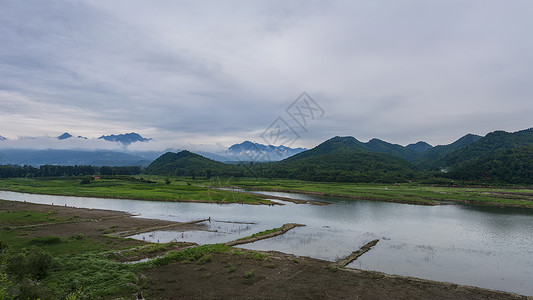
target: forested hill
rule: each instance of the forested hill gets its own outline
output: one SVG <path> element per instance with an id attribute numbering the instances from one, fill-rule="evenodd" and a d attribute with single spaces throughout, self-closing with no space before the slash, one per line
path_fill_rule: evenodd
<path id="1" fill-rule="evenodd" d="M 422 142 L 416 150 L 376 139 L 364 143 L 352 137 L 334 137 L 309 150 L 300 153 L 278 162 L 264 163 L 258 162 L 235 164 L 228 164 L 217 162 L 187 151 L 176 153 L 166 153 L 151 164 L 147 169 L 148 174 L 173 175 L 205 174 L 239 176 L 258 176 L 288 178 L 317 181 L 346 182 L 403 182 L 408 180 L 440 177 L 470 181 L 533 184 L 533 154 L 533 128 L 512 133 L 497 131 L 488 134 L 484 137 L 471 134 L 466 135 L 449 145 L 432 147 Z M 421 147 L 427 150 L 421 151 Z"/>
<path id="2" fill-rule="evenodd" d="M 366 149 L 365 144 L 352 137 L 335 137 L 326 141 L 312 149 L 293 156 L 277 163 L 273 164 L 269 175 L 276 177 L 294 178 L 298 179 L 318 181 L 353 182 L 402 182 L 410 179 L 413 175 L 413 168 L 411 164 L 405 160 L 385 153 L 377 153 Z"/>
<path id="3" fill-rule="evenodd" d="M 205 176 L 209 177 L 212 175 L 232 175 L 240 174 L 240 173 L 236 165 L 222 163 L 185 150 L 177 153 L 167 152 L 158 158 L 147 167 L 146 172 L 149 174 L 161 175 L 178 176 L 186 175 L 187 176 Z"/>

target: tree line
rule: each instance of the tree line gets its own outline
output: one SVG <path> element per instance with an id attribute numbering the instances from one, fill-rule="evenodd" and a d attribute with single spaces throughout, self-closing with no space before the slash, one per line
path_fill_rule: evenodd
<path id="1" fill-rule="evenodd" d="M 102 166 L 89 166 L 77 165 L 71 166 L 49 165 L 41 165 L 39 168 L 27 165 L 22 166 L 18 165 L 0 165 L 0 178 L 41 177 L 67 177 L 74 176 L 97 175 L 136 175 L 141 174 L 143 170 L 138 166 L 124 166 L 120 167 Z"/>

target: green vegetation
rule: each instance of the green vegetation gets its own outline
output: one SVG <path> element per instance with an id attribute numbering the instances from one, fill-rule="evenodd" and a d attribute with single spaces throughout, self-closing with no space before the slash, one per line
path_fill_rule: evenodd
<path id="1" fill-rule="evenodd" d="M 56 223 L 64 221 L 54 217 L 55 212 L 43 213 L 32 212 L 26 211 L 7 211 L 3 212 L 0 212 L 0 227 L 11 226 L 16 226 L 29 225 L 43 223 Z"/>
<path id="2" fill-rule="evenodd" d="M 451 186 L 453 182 L 449 180 L 447 182 L 450 186 L 438 186 L 413 183 L 391 184 L 367 183 L 331 183 L 281 179 L 232 178 L 227 184 L 249 190 L 258 190 L 308 193 L 316 195 L 329 196 L 368 200 L 421 204 L 436 204 L 447 201 L 463 203 L 508 206 L 533 207 L 533 188 L 525 188 L 521 187 L 513 188 L 476 187 L 464 186 Z"/>
<path id="3" fill-rule="evenodd" d="M 263 231 L 259 232 L 247 237 L 244 237 L 237 240 L 244 240 L 252 238 L 254 238 L 266 235 L 272 233 L 280 231 L 284 228 L 282 227 L 284 226 L 280 227 Z"/>
<path id="4" fill-rule="evenodd" d="M 102 178 L 93 181 L 89 184 L 80 185 L 78 179 L 68 178 L 43 179 L 39 178 L 18 178 L 0 179 L 0 189 L 22 192 L 57 195 L 131 199 L 169 201 L 190 201 L 224 203 L 238 203 L 257 204 L 261 203 L 265 204 L 270 203 L 270 201 L 262 199 L 255 195 L 251 194 L 212 189 L 198 185 L 192 185 L 185 181 L 176 180 L 169 184 L 162 181 L 155 183 L 149 180 L 130 177 L 121 177 L 109 179 Z"/>
<path id="5" fill-rule="evenodd" d="M 146 262 L 134 264 L 126 264 L 114 261 L 116 250 L 110 249 L 106 243 L 102 244 L 79 233 L 73 233 L 68 239 L 55 236 L 45 236 L 35 237 L 24 233 L 32 232 L 27 225 L 48 224 L 47 213 L 36 213 L 22 212 L 26 216 L 23 222 L 16 222 L 20 227 L 0 231 L 0 299 L 100 299 L 130 298 L 132 294 L 145 287 L 147 283 L 139 274 L 143 270 L 175 262 L 205 264 L 212 262 L 214 253 L 228 253 L 242 256 L 245 259 L 261 259 L 266 256 L 255 251 L 242 251 L 221 244 L 205 245 L 186 249 L 182 251 L 170 251 L 165 256 Z M 152 244 L 124 249 L 118 252 L 123 256 L 154 253 L 171 249 L 175 244 Z M 14 216 L 14 212 L 3 212 L 2 215 Z M 233 272 L 237 269 L 230 266 L 229 273 Z M 212 274 L 206 273 L 203 277 L 208 278 Z M 92 243 L 98 247 L 91 247 Z"/>
<path id="6" fill-rule="evenodd" d="M 214 161 L 187 151 L 176 153 L 167 153 L 156 160 L 146 169 L 146 173 L 173 176 L 185 175 L 197 178 L 199 174 L 206 174 L 206 177 L 218 176 L 280 178 L 325 182 L 380 183 L 431 182 L 438 183 L 453 180 L 461 180 L 468 184 L 533 184 L 533 157 L 531 147 L 533 147 L 533 128 L 513 133 L 498 131 L 488 134 L 484 137 L 469 134 L 449 145 L 431 147 L 420 151 L 374 139 L 366 143 L 361 142 L 352 137 L 334 137 L 311 149 L 295 155 L 279 162 L 263 163 L 254 162 L 234 164 L 226 164 Z"/>
<path id="7" fill-rule="evenodd" d="M 254 270 L 252 269 L 250 270 L 245 272 L 244 277 L 246 279 L 250 279 L 254 274 Z"/>
<path id="8" fill-rule="evenodd" d="M 220 176 L 222 175 L 231 176 L 243 173 L 236 165 L 227 164 L 209 159 L 197 154 L 184 150 L 178 153 L 167 152 L 150 164 L 146 169 L 146 174 L 174 176 L 190 176 L 195 179 L 199 176 L 204 176 L 209 179 L 212 175 L 212 174 Z"/>

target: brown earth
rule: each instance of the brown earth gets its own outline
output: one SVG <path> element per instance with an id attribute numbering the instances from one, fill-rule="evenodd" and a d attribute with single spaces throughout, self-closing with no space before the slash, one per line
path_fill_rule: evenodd
<path id="1" fill-rule="evenodd" d="M 204 264 L 190 263 L 175 263 L 142 272 L 149 283 L 143 292 L 146 299 L 528 299 L 525 297 L 507 293 L 453 284 L 399 276 L 393 276 L 378 272 L 339 268 L 332 268 L 330 262 L 304 257 L 300 257 L 274 252 L 268 252 L 268 257 L 263 259 L 254 259 L 251 254 L 238 256 L 231 254 L 212 254 L 212 260 Z"/>
<path id="2" fill-rule="evenodd" d="M 0 211 L 28 211 L 46 213 L 53 212 L 52 216 L 61 221 L 58 223 L 54 223 L 23 226 L 11 226 L 12 229 L 22 230 L 26 232 L 28 237 L 53 236 L 58 236 L 62 238 L 67 238 L 80 233 L 96 242 L 105 243 L 107 248 L 114 249 L 148 244 L 147 242 L 130 239 L 109 238 L 113 233 L 117 233 L 129 231 L 134 232 L 139 229 L 150 228 L 155 228 L 172 225 L 172 229 L 181 231 L 198 230 L 204 230 L 207 228 L 200 224 L 183 224 L 169 221 L 139 218 L 132 217 L 132 215 L 124 212 L 94 209 L 88 209 L 60 206 L 55 206 L 14 201 L 0 200 Z M 113 243 L 108 242 L 113 239 Z"/>
<path id="3" fill-rule="evenodd" d="M 385 274 L 379 272 L 333 267 L 330 262 L 276 252 L 266 252 L 266 257 L 255 255 L 258 251 L 241 250 L 245 253 L 241 255 L 213 253 L 210 261 L 204 264 L 192 263 L 175 263 L 146 270 L 141 273 L 147 283 L 143 292 L 147 299 L 533 299 L 513 294 L 453 284 Z M 136 218 L 126 213 L 114 211 L 55 206 L 0 200 L 0 211 L 13 211 L 54 212 L 54 217 L 63 220 L 69 220 L 70 223 L 42 225 L 29 228 L 28 236 L 42 236 L 53 235 L 63 237 L 69 237 L 79 232 L 94 240 L 103 242 L 111 238 L 104 235 L 107 231 L 118 232 L 170 225 L 174 222 Z M 119 243 L 106 244 L 107 249 L 117 249 L 149 244 L 142 241 L 112 237 Z M 198 224 L 181 224 L 176 227 L 179 231 L 206 229 Z M 175 243 L 169 246 L 166 250 L 188 247 L 190 244 Z"/>

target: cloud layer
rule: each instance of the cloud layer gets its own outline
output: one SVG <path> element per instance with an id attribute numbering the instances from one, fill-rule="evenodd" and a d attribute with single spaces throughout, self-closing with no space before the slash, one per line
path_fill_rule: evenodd
<path id="1" fill-rule="evenodd" d="M 512 131 L 530 127 L 533 113 L 533 39 L 531 35 L 533 6 L 531 1 L 386 1 L 211 1 L 28 1 L 6 0 L 0 11 L 0 135 L 13 139 L 19 136 L 56 136 L 66 131 L 91 138 L 101 135 L 134 131 L 167 145 L 232 144 L 247 140 L 262 142 L 260 135 L 278 116 L 287 117 L 285 110 L 303 91 L 307 91 L 325 111 L 324 117 L 315 120 L 299 132 L 301 138 L 294 146 L 310 147 L 335 135 L 351 135 L 363 141 L 375 137 L 404 145 L 421 139 L 433 144 L 448 143 L 469 132 L 482 134 L 499 129 Z"/>

